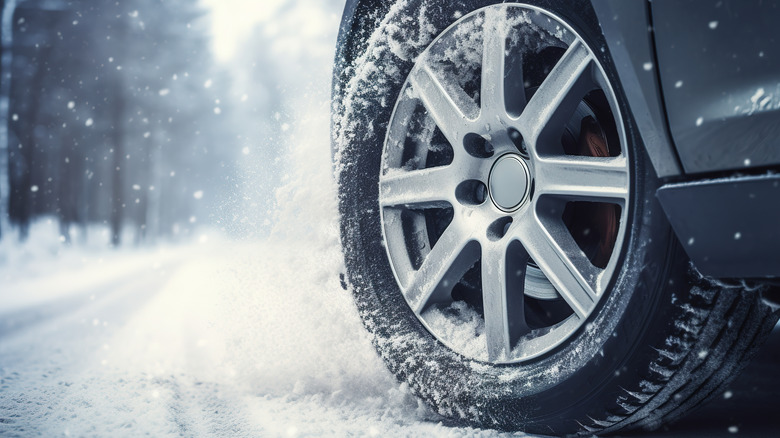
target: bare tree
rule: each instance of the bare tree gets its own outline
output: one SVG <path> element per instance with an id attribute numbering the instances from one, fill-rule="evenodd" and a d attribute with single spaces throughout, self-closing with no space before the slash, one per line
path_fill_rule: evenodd
<path id="1" fill-rule="evenodd" d="M 7 222 L 7 206 L 9 195 L 8 149 L 9 145 L 8 124 L 10 120 L 9 107 L 12 55 L 13 57 L 13 30 L 12 21 L 18 0 L 5 0 L 0 11 L 0 140 L 0 239 L 2 235 L 2 226 Z"/>
<path id="2" fill-rule="evenodd" d="M 10 112 L 18 115 L 13 121 L 11 135 L 23 146 L 10 149 L 10 216 L 25 234 L 29 222 L 40 215 L 54 215 L 59 219 L 62 238 L 68 242 L 73 224 L 102 223 L 110 228 L 111 243 L 119 246 L 124 231 L 134 229 L 136 243 L 150 235 L 189 234 L 194 223 L 231 216 L 225 194 L 236 191 L 237 160 L 243 146 L 236 137 L 229 76 L 215 67 L 209 48 L 208 25 L 198 0 L 128 0 L 120 2 L 96 2 L 92 0 L 25 0 L 12 20 L 20 35 L 13 43 L 13 80 L 9 87 Z M 62 5 L 55 14 L 51 6 Z"/>

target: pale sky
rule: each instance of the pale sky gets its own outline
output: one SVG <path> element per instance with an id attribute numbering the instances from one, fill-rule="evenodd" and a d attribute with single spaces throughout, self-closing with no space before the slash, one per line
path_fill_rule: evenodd
<path id="1" fill-rule="evenodd" d="M 273 14 L 286 0 L 201 0 L 203 5 L 212 11 L 213 42 L 215 54 L 218 60 L 223 61 L 230 59 L 235 52 L 238 43 L 249 34 L 254 25 L 270 18 Z"/>

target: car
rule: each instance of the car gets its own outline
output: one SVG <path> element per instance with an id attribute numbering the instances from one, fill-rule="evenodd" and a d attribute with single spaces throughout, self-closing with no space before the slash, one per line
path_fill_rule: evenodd
<path id="1" fill-rule="evenodd" d="M 530 0 L 519 2 L 488 0 L 348 0 L 342 19 L 333 78 L 332 143 L 345 265 L 343 285 L 352 292 L 365 328 L 390 371 L 436 412 L 458 424 L 549 435 L 594 434 L 661 427 L 722 393 L 767 337 L 777 322 L 780 267 L 780 51 L 775 25 L 780 19 L 779 1 L 642 0 Z"/>

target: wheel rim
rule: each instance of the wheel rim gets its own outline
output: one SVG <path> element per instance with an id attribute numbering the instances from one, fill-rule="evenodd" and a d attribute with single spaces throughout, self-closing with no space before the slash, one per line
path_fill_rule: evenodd
<path id="1" fill-rule="evenodd" d="M 551 13 L 525 5 L 495 5 L 475 11 L 450 26 L 419 56 L 401 91 L 388 127 L 379 180 L 379 203 L 385 247 L 397 282 L 413 313 L 438 340 L 464 356 L 491 363 L 514 363 L 533 359 L 556 348 L 580 328 L 605 295 L 624 243 L 630 182 L 629 162 L 623 125 L 613 91 L 598 60 L 578 34 Z"/>

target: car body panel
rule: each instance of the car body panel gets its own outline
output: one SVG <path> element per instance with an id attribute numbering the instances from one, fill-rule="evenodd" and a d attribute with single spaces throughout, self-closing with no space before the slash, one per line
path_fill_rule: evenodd
<path id="1" fill-rule="evenodd" d="M 648 154 L 659 177 L 675 176 L 683 173 L 668 133 L 653 51 L 652 33 L 649 27 L 649 10 L 645 1 L 607 0 L 593 0 L 592 4 L 597 15 L 634 118 Z"/>
<path id="2" fill-rule="evenodd" d="M 780 209 L 777 204 L 780 199 L 780 174 L 716 179 L 700 182 L 672 184 L 665 186 L 658 191 L 658 196 L 678 237 L 697 268 L 704 275 L 723 278 L 763 278 L 780 277 L 779 249 L 780 245 Z"/>
<path id="3" fill-rule="evenodd" d="M 672 136 L 684 169 L 686 173 L 716 172 L 780 164 L 780 43 L 780 32 L 777 28 L 780 18 L 780 2 L 752 0 L 654 0 L 650 3 L 662 89 Z"/>

